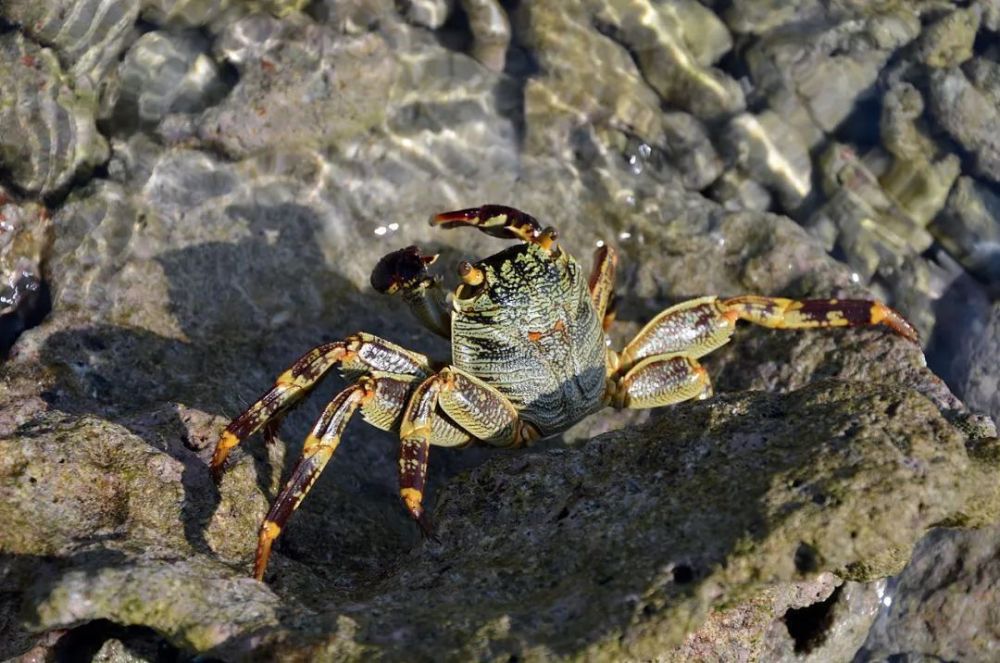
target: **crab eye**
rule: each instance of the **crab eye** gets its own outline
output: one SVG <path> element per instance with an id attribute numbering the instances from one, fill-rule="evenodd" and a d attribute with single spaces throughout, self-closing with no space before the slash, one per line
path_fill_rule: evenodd
<path id="1" fill-rule="evenodd" d="M 458 265 L 457 271 L 459 276 L 465 284 L 473 287 L 481 285 L 485 278 L 483 271 L 475 267 L 471 262 L 463 260 Z"/>

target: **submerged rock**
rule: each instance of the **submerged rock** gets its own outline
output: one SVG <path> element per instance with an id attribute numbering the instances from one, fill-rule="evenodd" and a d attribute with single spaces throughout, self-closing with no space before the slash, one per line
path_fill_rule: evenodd
<path id="1" fill-rule="evenodd" d="M 976 174 L 1000 184 L 1000 109 L 980 90 L 971 83 L 961 69 L 956 68 L 933 70 L 930 74 L 930 109 L 935 119 L 954 140 L 971 156 Z"/>
<path id="2" fill-rule="evenodd" d="M 67 78 L 53 52 L 38 46 L 17 32 L 0 35 L 0 79 L 6 81 L 0 89 L 0 167 L 8 171 L 14 184 L 26 192 L 46 196 L 62 189 L 75 177 L 84 175 L 108 158 L 108 145 L 95 126 L 96 101 L 92 95 L 78 93 Z"/>
<path id="3" fill-rule="evenodd" d="M 57 53 L 63 69 L 72 81 L 77 92 L 90 91 L 101 97 L 100 107 L 105 108 L 111 105 L 117 92 L 114 71 L 118 64 L 120 54 L 136 35 L 135 25 L 140 9 L 140 0 L 55 0 L 51 2 L 40 2 L 32 0 L 6 0 L 0 8 L 0 15 L 17 24 L 35 41 L 51 48 Z"/>
<path id="4" fill-rule="evenodd" d="M 51 218 L 46 207 L 34 202 L 20 202 L 0 186 L 0 362 L 4 358 L 16 338 L 23 330 L 39 323 L 49 309 L 48 290 L 42 279 L 41 265 L 44 254 L 51 240 Z"/>
<path id="5" fill-rule="evenodd" d="M 142 35 L 126 52 L 120 73 L 121 89 L 114 116 L 117 132 L 131 133 L 137 124 L 146 127 L 157 124 L 169 113 L 197 113 L 218 102 L 230 89 L 223 80 L 217 65 L 207 54 L 209 43 L 200 35 L 193 32 L 174 33 L 163 31 L 153 31 Z"/>
<path id="6" fill-rule="evenodd" d="M 930 228 L 942 245 L 972 273 L 994 289 L 1000 286 L 1000 196 L 993 192 L 990 188 L 970 177 L 961 177 L 951 192 L 945 210 L 936 217 Z"/>

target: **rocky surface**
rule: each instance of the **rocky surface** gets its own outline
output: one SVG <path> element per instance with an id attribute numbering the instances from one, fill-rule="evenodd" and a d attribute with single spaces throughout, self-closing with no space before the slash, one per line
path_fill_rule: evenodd
<path id="1" fill-rule="evenodd" d="M 58 1 L 0 7 L 0 72 L 15 83 L 1 92 L 0 140 L 0 300 L 10 342 L 45 309 L 25 293 L 51 291 L 52 312 L 19 337 L 0 369 L 0 491 L 0 656 L 54 656 L 73 650 L 98 661 L 188 656 L 367 659 L 717 658 L 747 660 L 877 660 L 897 654 L 973 659 L 995 645 L 990 534 L 934 528 L 984 526 L 1000 518 L 996 429 L 976 411 L 998 415 L 994 250 L 999 224 L 991 162 L 998 92 L 997 14 L 989 3 L 731 2 L 625 0 L 521 3 L 508 17 L 497 2 L 314 2 L 186 2 Z M 527 451 L 433 450 L 430 479 L 436 540 L 423 540 L 398 504 L 393 437 L 357 423 L 279 541 L 264 585 L 247 577 L 259 524 L 321 408 L 341 382 L 334 378 L 288 418 L 278 444 L 247 441 L 216 488 L 205 467 L 220 429 L 308 347 L 363 329 L 436 357 L 448 353 L 394 301 L 371 293 L 367 276 L 380 255 L 410 243 L 440 254 L 445 275 L 459 259 L 489 254 L 503 245 L 472 231 L 431 231 L 429 214 L 485 202 L 511 203 L 560 228 L 561 245 L 583 261 L 603 241 L 620 250 L 618 345 L 667 304 L 702 295 L 882 296 L 920 328 L 928 357 L 966 404 L 926 368 L 920 349 L 884 329 L 786 333 L 749 328 L 706 360 L 718 397 L 661 411 L 596 414 L 554 442 Z M 915 626 L 936 610 L 944 615 L 927 636 Z M 968 574 L 949 558 L 977 560 Z M 988 598 L 966 611 L 968 592 Z"/>

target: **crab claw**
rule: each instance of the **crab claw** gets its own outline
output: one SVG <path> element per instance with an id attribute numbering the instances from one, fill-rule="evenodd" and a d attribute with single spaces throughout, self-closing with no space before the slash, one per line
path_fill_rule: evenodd
<path id="1" fill-rule="evenodd" d="M 439 225 L 449 229 L 465 225 L 472 226 L 491 236 L 508 239 L 519 239 L 531 242 L 535 242 L 543 230 L 535 218 L 524 212 L 507 206 L 490 204 L 479 207 L 470 208 L 437 214 L 431 220 L 431 225 Z"/>
<path id="2" fill-rule="evenodd" d="M 381 258 L 374 268 L 370 278 L 370 282 L 373 288 L 380 293 L 393 294 L 401 288 L 415 284 L 427 276 L 427 266 L 431 264 L 438 258 L 437 254 L 430 256 L 422 256 L 416 246 L 410 246 L 391 253 Z"/>

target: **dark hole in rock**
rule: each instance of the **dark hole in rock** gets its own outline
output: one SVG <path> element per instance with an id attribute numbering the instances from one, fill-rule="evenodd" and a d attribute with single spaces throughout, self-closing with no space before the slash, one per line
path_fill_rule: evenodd
<path id="1" fill-rule="evenodd" d="M 47 284 L 32 277 L 26 276 L 18 281 L 10 295 L 10 300 L 13 304 L 12 309 L 0 316 L 0 360 L 5 359 L 17 338 L 26 330 L 39 325 L 51 310 L 51 295 Z"/>
<path id="2" fill-rule="evenodd" d="M 568 507 L 564 506 L 560 512 L 557 515 L 556 519 L 558 520 L 562 520 L 566 518 L 569 514 L 570 513 Z"/>
<path id="3" fill-rule="evenodd" d="M 805 543 L 800 543 L 794 554 L 794 563 L 797 570 L 801 573 L 808 573 L 815 572 L 818 568 L 818 557 L 815 549 L 811 546 Z"/>
<path id="4" fill-rule="evenodd" d="M 691 566 L 684 564 L 679 564 L 673 568 L 672 573 L 674 582 L 678 584 L 685 584 L 694 580 L 694 571 Z"/>
<path id="5" fill-rule="evenodd" d="M 790 635 L 794 642 L 794 651 L 798 654 L 807 654 L 822 644 L 826 639 L 833 624 L 833 608 L 839 598 L 843 586 L 838 586 L 825 600 L 800 608 L 790 608 L 782 618 Z"/>
<path id="6" fill-rule="evenodd" d="M 54 660 L 64 663 L 87 662 L 92 661 L 96 655 L 109 640 L 119 640 L 127 654 L 131 654 L 137 659 L 160 663 L 177 663 L 190 660 L 183 652 L 170 644 L 154 630 L 147 627 L 137 626 L 125 626 L 101 619 L 88 622 L 70 630 L 57 641 L 52 651 Z"/>

